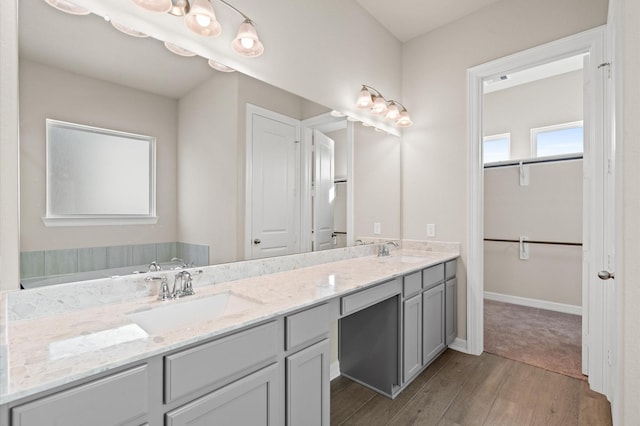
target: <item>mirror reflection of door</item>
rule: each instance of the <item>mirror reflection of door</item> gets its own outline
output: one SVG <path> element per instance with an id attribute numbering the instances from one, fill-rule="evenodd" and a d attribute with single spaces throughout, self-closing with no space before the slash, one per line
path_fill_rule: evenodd
<path id="1" fill-rule="evenodd" d="M 313 135 L 314 156 L 313 165 L 313 218 L 312 222 L 313 230 L 313 250 L 318 251 L 334 248 L 334 213 L 335 189 L 334 178 L 335 174 L 334 159 L 334 141 L 324 134 L 317 130 L 313 130 Z"/>
<path id="2" fill-rule="evenodd" d="M 251 235 L 248 236 L 252 241 L 251 259 L 285 255 L 299 252 L 299 226 L 298 222 L 299 212 L 300 187 L 299 170 L 300 152 L 299 143 L 300 125 L 299 121 L 267 111 L 252 112 L 251 123 L 251 151 L 252 159 L 251 182 Z"/>

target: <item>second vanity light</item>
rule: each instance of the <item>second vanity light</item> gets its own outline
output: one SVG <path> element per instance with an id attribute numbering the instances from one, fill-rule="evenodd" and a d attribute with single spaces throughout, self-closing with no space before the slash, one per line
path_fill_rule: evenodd
<path id="1" fill-rule="evenodd" d="M 371 113 L 375 115 L 384 116 L 385 120 L 393 122 L 399 127 L 408 127 L 413 124 L 408 111 L 400 102 L 393 100 L 386 100 L 379 91 L 370 86 L 363 84 L 358 96 L 356 103 L 356 107 L 363 109 L 369 109 Z"/>

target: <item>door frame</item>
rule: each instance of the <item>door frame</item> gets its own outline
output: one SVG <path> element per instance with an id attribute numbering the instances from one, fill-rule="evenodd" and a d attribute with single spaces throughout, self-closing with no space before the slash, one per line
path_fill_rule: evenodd
<path id="1" fill-rule="evenodd" d="M 478 355 L 484 350 L 484 323 L 483 318 L 484 300 L 484 246 L 483 242 L 484 204 L 483 168 L 481 150 L 483 127 L 483 80 L 584 53 L 589 53 L 590 65 L 584 73 L 591 73 L 591 81 L 599 81 L 600 64 L 605 62 L 604 57 L 606 26 L 602 26 L 477 66 L 467 69 L 468 108 L 467 112 L 469 161 L 468 192 L 468 246 L 467 279 L 467 352 Z M 591 326 L 589 341 L 592 342 L 587 363 L 590 371 L 589 382 L 592 389 L 605 394 L 603 371 L 606 363 L 605 350 L 605 335 L 615 330 L 604 330 L 602 295 L 592 291 L 596 279 L 596 271 L 603 266 L 604 250 L 602 235 L 598 233 L 596 224 L 604 221 L 602 209 L 598 209 L 604 193 L 603 179 L 592 179 L 592 183 L 584 193 L 589 199 L 583 201 L 583 215 L 588 223 L 584 228 L 583 242 L 585 249 L 582 257 L 588 257 L 587 265 L 583 264 L 583 327 Z M 585 132 L 587 144 L 585 148 L 584 167 L 585 179 L 603 177 L 605 159 L 603 152 L 605 141 L 603 104 L 608 100 L 604 95 L 604 84 L 593 84 L 588 95 L 591 99 L 589 112 L 585 111 Z M 593 325 L 600 326 L 593 331 Z"/>
<path id="2" fill-rule="evenodd" d="M 336 117 L 327 112 L 307 119 L 302 120 L 302 141 L 301 146 L 302 154 L 301 179 L 302 183 L 301 188 L 301 251 L 311 251 L 312 243 L 312 226 L 311 219 L 312 211 L 311 176 L 312 146 L 313 130 L 318 130 L 323 133 L 346 129 L 347 133 L 347 199 L 346 226 L 347 237 L 346 246 L 354 246 L 354 199 L 353 195 L 354 183 L 354 142 L 355 136 L 354 123 L 343 117 Z"/>
<path id="3" fill-rule="evenodd" d="M 253 205 L 253 187 L 252 183 L 253 171 L 253 116 L 258 115 L 296 127 L 296 139 L 297 143 L 296 158 L 296 169 L 297 197 L 299 201 L 301 190 L 300 186 L 301 158 L 300 142 L 301 138 L 301 123 L 300 121 L 279 113 L 248 103 L 246 105 L 246 119 L 245 172 L 245 202 L 244 209 L 245 213 L 244 240 L 244 255 L 246 260 L 252 259 L 252 244 L 251 237 L 252 233 Z M 301 247 L 300 239 L 301 235 L 301 226 L 300 203 L 296 203 L 296 218 L 295 231 L 298 235 L 295 252 L 299 252 Z"/>

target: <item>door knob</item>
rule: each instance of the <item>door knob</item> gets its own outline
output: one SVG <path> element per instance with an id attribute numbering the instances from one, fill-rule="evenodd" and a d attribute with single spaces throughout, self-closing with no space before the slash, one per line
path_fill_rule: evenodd
<path id="1" fill-rule="evenodd" d="M 254 245 L 257 245 L 261 243 L 261 240 L 257 238 L 253 240 Z"/>
<path id="2" fill-rule="evenodd" d="M 601 280 L 605 280 L 614 279 L 614 273 L 609 272 L 609 271 L 604 270 L 599 272 L 598 271 L 598 276 Z"/>

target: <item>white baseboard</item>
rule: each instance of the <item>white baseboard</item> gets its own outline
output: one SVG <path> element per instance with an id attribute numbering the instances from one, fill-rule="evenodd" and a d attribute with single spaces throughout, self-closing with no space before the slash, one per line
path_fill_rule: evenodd
<path id="1" fill-rule="evenodd" d="M 466 339 L 462 339 L 457 337 L 456 338 L 448 347 L 453 350 L 464 353 L 469 353 L 467 349 L 467 343 Z"/>
<path id="2" fill-rule="evenodd" d="M 336 361 L 330 364 L 330 380 L 332 380 L 340 376 L 340 370 L 339 361 Z"/>
<path id="3" fill-rule="evenodd" d="M 498 293 L 485 291 L 484 294 L 484 298 L 489 300 L 520 305 L 549 310 L 559 312 L 577 315 L 582 315 L 582 307 L 580 306 L 552 302 L 536 299 L 527 298 L 516 296 L 506 295 Z"/>

